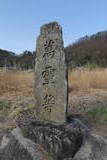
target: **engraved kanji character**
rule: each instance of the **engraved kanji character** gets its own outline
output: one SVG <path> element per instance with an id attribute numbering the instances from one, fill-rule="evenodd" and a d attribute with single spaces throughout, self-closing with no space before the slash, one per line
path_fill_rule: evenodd
<path id="1" fill-rule="evenodd" d="M 44 43 L 44 47 L 45 53 L 44 51 L 43 57 L 47 58 L 45 57 L 51 57 L 52 59 L 55 53 L 55 42 L 52 40 L 48 40 L 50 41 L 46 41 L 45 45 Z"/>
<path id="2" fill-rule="evenodd" d="M 52 66 L 46 66 L 44 71 L 42 73 L 43 81 L 44 79 L 43 85 L 51 83 L 51 84 L 55 84 L 54 78 L 55 76 L 55 72 L 56 68 L 55 70 Z"/>

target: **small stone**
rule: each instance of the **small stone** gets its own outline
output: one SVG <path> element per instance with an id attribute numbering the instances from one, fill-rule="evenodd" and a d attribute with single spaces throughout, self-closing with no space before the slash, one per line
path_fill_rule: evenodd
<path id="1" fill-rule="evenodd" d="M 19 128 L 15 128 L 11 133 L 10 132 L 8 136 L 4 135 L 4 136 L 1 143 L 0 148 L 0 160 L 42 160 L 47 159 L 47 155 L 45 155 L 45 151 L 43 152 L 40 146 L 29 139 L 23 137 L 23 135 L 20 129 Z"/>

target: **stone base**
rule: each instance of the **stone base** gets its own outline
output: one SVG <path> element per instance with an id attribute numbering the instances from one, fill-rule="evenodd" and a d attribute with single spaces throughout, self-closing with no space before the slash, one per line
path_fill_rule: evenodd
<path id="1" fill-rule="evenodd" d="M 16 128 L 11 131 L 11 132 L 4 135 L 1 142 L 0 147 L 0 160 L 93 160 L 106 160 L 107 158 L 107 140 L 97 135 L 90 133 L 87 127 L 78 119 L 73 117 L 69 118 L 70 123 L 62 124 L 53 124 L 41 122 L 34 119 L 28 116 L 24 120 L 24 122 L 21 118 L 18 122 L 19 127 L 21 128 Z"/>
<path id="2" fill-rule="evenodd" d="M 82 127 L 82 123 L 76 122 L 76 120 L 75 119 L 73 123 L 68 123 L 60 124 L 56 123 L 54 124 L 46 122 L 39 121 L 32 119 L 29 120 L 29 118 L 27 119 L 25 119 L 25 123 L 23 120 L 23 124 L 22 125 L 22 121 L 18 122 L 19 127 L 22 129 L 24 136 L 32 140 L 33 140 L 33 142 L 40 144 L 55 160 L 62 160 L 66 158 L 70 158 L 74 157 L 74 156 L 81 146 L 87 134 L 87 131 L 84 125 Z"/>

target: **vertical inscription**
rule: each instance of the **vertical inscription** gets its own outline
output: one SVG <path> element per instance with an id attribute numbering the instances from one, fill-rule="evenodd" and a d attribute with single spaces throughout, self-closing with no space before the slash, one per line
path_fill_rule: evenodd
<path id="1" fill-rule="evenodd" d="M 52 59 L 54 57 L 55 53 L 55 43 L 52 39 L 50 40 L 46 40 L 45 45 L 44 43 L 44 47 L 45 53 L 43 54 L 43 58 L 45 58 L 45 62 L 46 64 L 45 68 L 42 73 L 43 85 L 44 87 L 45 85 L 45 90 L 48 86 L 48 88 L 54 86 L 55 89 L 55 76 L 56 78 L 55 73 L 56 69 L 51 65 L 51 66 L 48 64 L 47 57 L 49 61 L 50 57 Z M 55 105 L 55 96 L 53 95 L 50 94 L 52 93 L 47 93 L 49 94 L 46 94 L 43 100 L 44 101 L 43 105 L 42 105 L 46 112 L 47 111 L 49 113 L 51 113 L 52 107 L 54 103 Z"/>

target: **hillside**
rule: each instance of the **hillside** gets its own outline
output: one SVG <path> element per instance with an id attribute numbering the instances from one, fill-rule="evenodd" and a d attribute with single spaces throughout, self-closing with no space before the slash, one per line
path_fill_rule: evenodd
<path id="1" fill-rule="evenodd" d="M 80 39 L 74 43 L 70 45 L 65 48 L 66 56 L 66 61 L 68 65 L 69 68 L 80 66 L 90 65 L 91 63 L 91 66 L 107 67 L 107 31 L 102 31 L 104 32 L 98 32 L 98 33 L 91 36 L 86 36 Z M 35 56 L 34 52 L 29 51 L 25 51 L 21 54 L 20 55 L 16 55 L 15 53 L 0 49 L 0 67 L 14 68 L 19 69 L 30 69 L 34 68 L 34 56 Z"/>
<path id="2" fill-rule="evenodd" d="M 8 66 L 6 67 L 11 66 L 13 67 L 14 64 L 13 64 L 16 59 L 15 53 L 8 51 L 0 49 L 0 67 L 5 67 Z"/>
<path id="3" fill-rule="evenodd" d="M 16 55 L 15 53 L 8 51 L 0 49 L 0 67 L 5 67 L 9 69 L 13 68 L 16 69 L 32 69 L 34 65 L 34 51 L 33 53 L 29 51 L 25 51 L 21 54 L 20 55 Z"/>
<path id="4" fill-rule="evenodd" d="M 98 33 L 91 36 L 86 36 L 82 38 L 81 38 L 76 42 L 74 44 L 70 45 L 65 48 L 66 54 L 66 60 L 68 64 L 69 67 L 82 66 L 89 64 L 97 65 L 101 67 L 107 67 L 107 31 L 102 31 L 104 32 L 98 32 Z"/>

